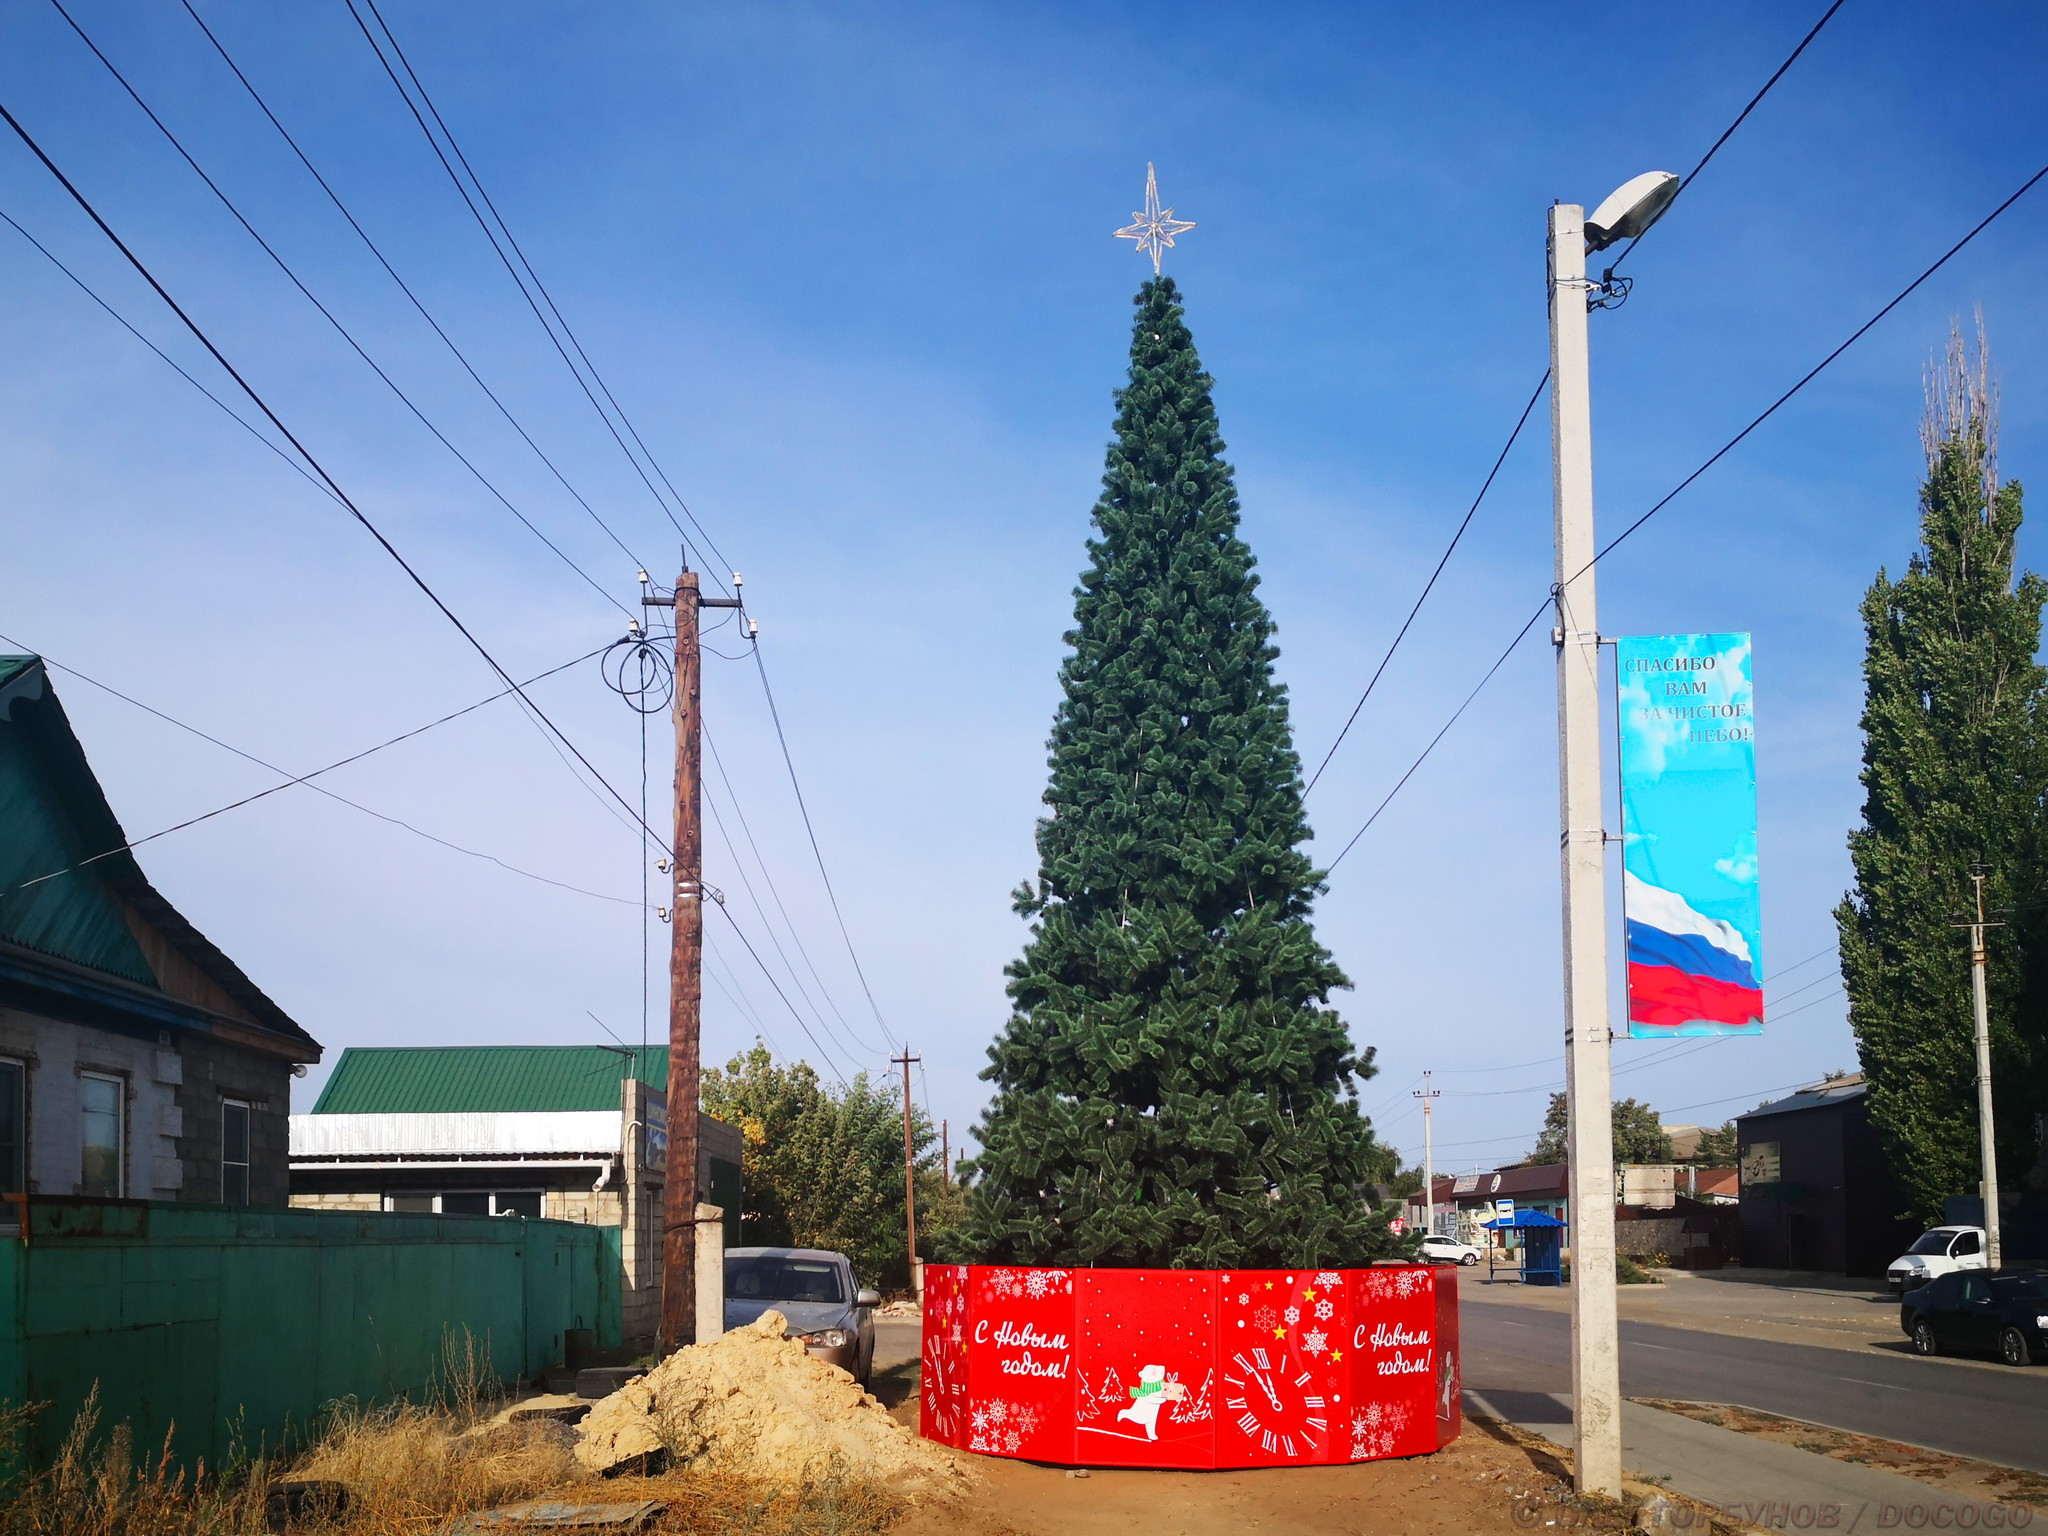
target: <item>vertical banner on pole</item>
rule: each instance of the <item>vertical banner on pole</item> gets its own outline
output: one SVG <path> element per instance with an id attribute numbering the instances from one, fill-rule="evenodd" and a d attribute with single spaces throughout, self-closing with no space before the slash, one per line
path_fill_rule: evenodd
<path id="1" fill-rule="evenodd" d="M 1633 1038 L 1760 1033 L 1763 1021 L 1751 647 L 1747 633 L 1623 637 L 1617 647 L 1629 1024 Z"/>

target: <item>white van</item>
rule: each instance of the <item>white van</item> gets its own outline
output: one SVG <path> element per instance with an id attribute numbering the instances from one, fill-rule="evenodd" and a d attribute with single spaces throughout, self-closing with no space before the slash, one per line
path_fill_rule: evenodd
<path id="1" fill-rule="evenodd" d="M 1972 1226 L 1941 1226 L 1929 1230 L 1914 1242 L 1906 1253 L 1888 1267 L 1887 1277 L 1891 1290 L 1902 1293 L 1915 1288 L 1939 1276 L 1958 1271 L 1988 1268 L 1984 1228 Z"/>

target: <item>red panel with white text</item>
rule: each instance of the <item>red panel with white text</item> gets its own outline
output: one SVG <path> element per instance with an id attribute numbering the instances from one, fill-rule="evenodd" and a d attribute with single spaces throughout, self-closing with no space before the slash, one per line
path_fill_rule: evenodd
<path id="1" fill-rule="evenodd" d="M 1345 1459 L 1358 1460 L 1418 1454 L 1435 1450 L 1439 1444 L 1438 1405 L 1440 1358 L 1437 1339 L 1436 1270 L 1420 1264 L 1349 1272 L 1352 1307 L 1350 1400 L 1341 1427 L 1349 1442 Z"/>
<path id="2" fill-rule="evenodd" d="M 968 1271 L 968 1402 L 964 1446 L 974 1452 L 1071 1463 L 1075 1456 L 1074 1399 L 1075 1272 L 1057 1269 L 972 1266 Z"/>
<path id="3" fill-rule="evenodd" d="M 1201 1271 L 1093 1269 L 1076 1272 L 1078 1347 L 1076 1354 L 1076 1456 L 1082 1465 L 1208 1467 L 1214 1464 L 1219 1387 L 1215 1377 L 1216 1275 Z"/>

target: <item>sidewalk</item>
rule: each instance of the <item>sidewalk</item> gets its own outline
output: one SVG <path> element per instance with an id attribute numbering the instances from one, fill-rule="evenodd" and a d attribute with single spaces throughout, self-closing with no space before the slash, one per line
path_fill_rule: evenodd
<path id="1" fill-rule="evenodd" d="M 1843 1533 L 1900 1528 L 2003 1528 L 2009 1506 L 1963 1497 L 1902 1476 L 1817 1455 L 1631 1402 L 1623 1407 L 1623 1461 L 1630 1474 L 1717 1507 L 1737 1523 L 1769 1529 L 1832 1529 Z M 1466 1411 L 1512 1423 L 1568 1449 L 1571 1439 L 1570 1407 L 1565 1399 L 1547 1394 L 1482 1392 L 1466 1390 Z"/>

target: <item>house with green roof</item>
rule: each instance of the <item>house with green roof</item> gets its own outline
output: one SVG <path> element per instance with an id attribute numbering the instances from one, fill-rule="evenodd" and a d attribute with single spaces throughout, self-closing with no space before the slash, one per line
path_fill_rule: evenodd
<path id="1" fill-rule="evenodd" d="M 288 1192 L 287 1140 L 290 1080 L 322 1056 L 321 1046 L 145 878 L 38 656 L 0 654 L 0 1192 L 284 1206 Z"/>
<path id="2" fill-rule="evenodd" d="M 308 1208 L 560 1219 L 619 1229 L 626 1336 L 651 1337 L 658 1317 L 663 1211 L 667 1197 L 666 1047 L 558 1046 L 429 1046 L 345 1048 L 311 1113 L 292 1117 L 290 1131 L 291 1204 Z M 720 1208 L 727 1242 L 738 1241 L 742 1142 L 737 1129 L 705 1116 L 701 1119 L 695 1201 Z"/>

